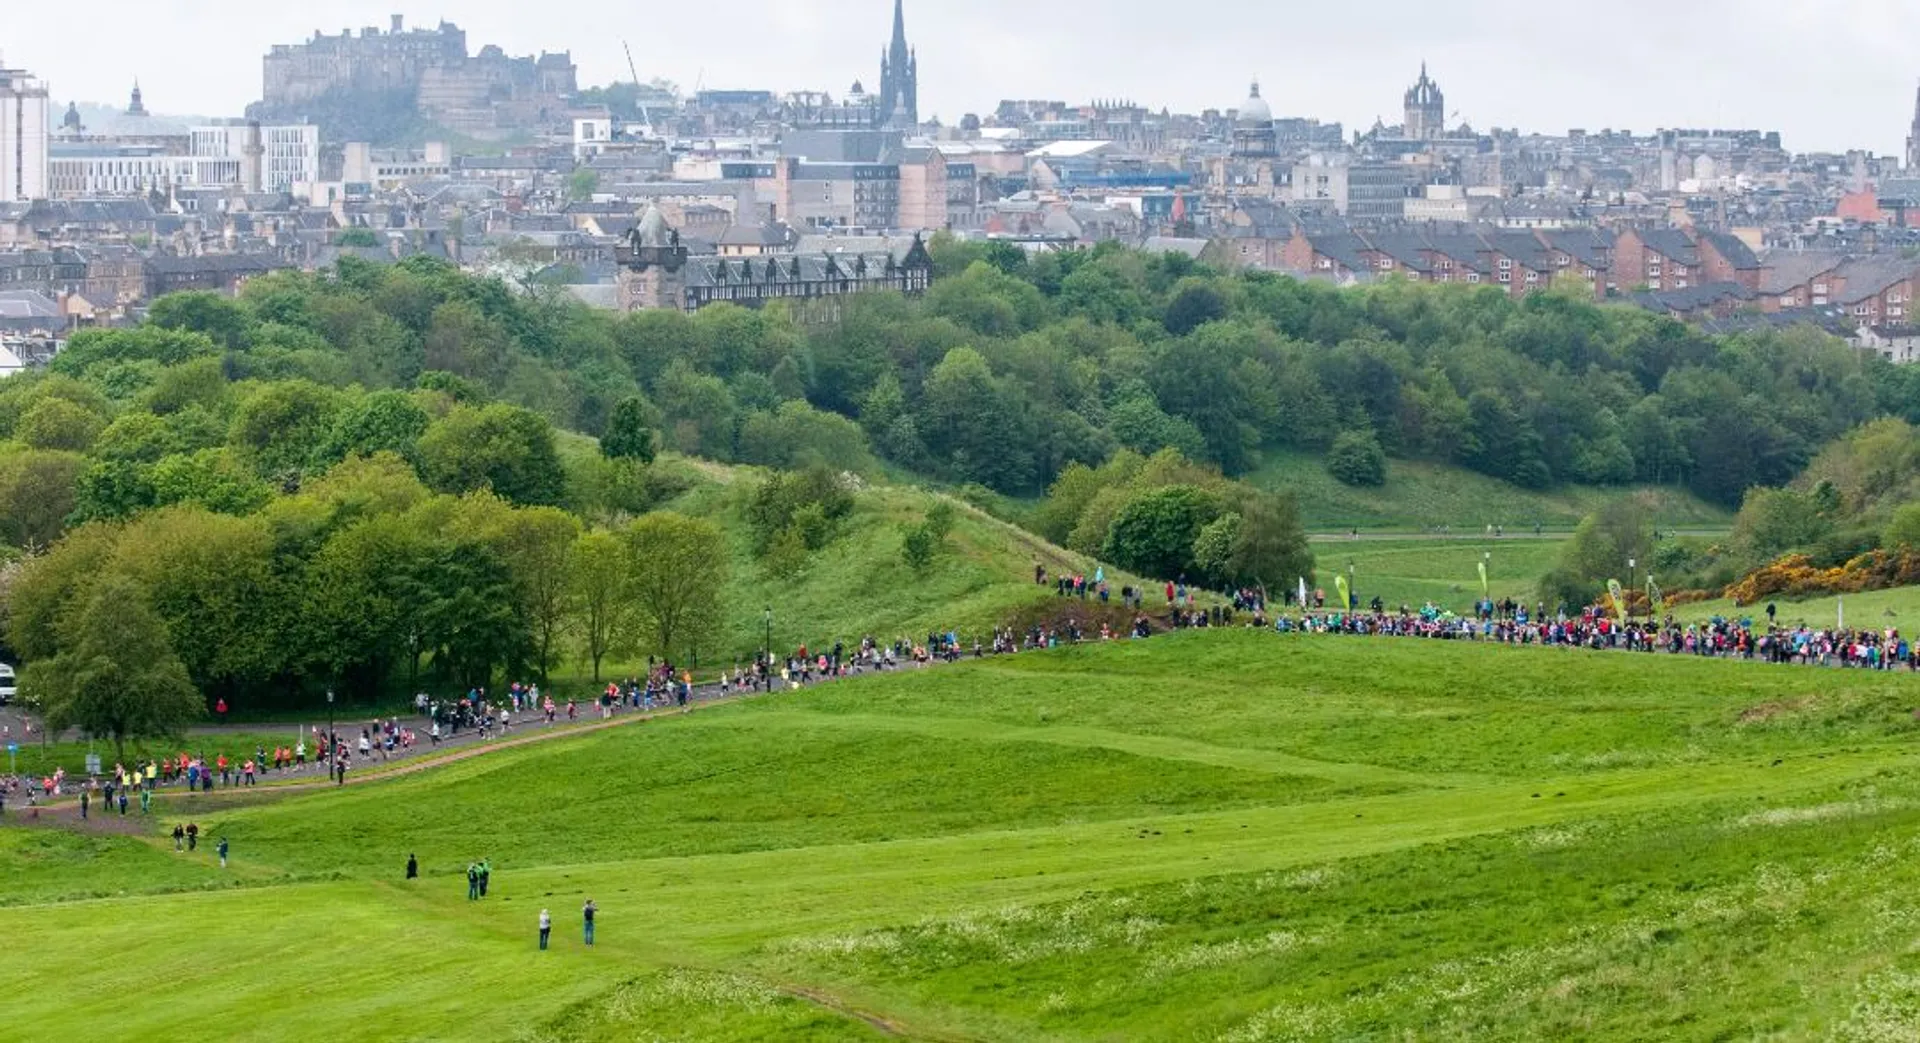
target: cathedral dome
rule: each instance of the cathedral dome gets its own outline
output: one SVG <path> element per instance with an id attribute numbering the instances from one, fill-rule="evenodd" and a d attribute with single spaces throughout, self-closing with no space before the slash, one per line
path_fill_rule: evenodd
<path id="1" fill-rule="evenodd" d="M 1238 123 L 1244 126 L 1262 126 L 1271 125 L 1273 118 L 1271 108 L 1261 96 L 1259 84 L 1256 80 L 1252 85 L 1250 95 L 1239 107 L 1237 119 Z"/>

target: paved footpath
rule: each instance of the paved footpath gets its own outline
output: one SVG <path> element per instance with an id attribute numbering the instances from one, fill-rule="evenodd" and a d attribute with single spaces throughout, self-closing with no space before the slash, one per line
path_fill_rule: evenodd
<path id="1" fill-rule="evenodd" d="M 543 714 L 528 714 L 508 732 L 480 740 L 476 729 L 463 729 L 459 735 L 445 738 L 437 745 L 423 738 L 410 750 L 397 749 L 384 757 L 377 751 L 363 760 L 356 749 L 345 785 L 349 787 L 369 781 L 394 778 L 492 753 L 564 737 L 579 736 L 618 727 L 677 716 L 704 707 L 778 694 L 761 690 L 739 691 L 713 684 L 695 687 L 686 710 L 672 705 L 645 712 L 622 704 L 603 720 L 598 705 L 582 704 L 576 719 L 568 722 L 560 706 L 554 724 L 547 724 Z M 336 786 L 321 764 L 311 761 L 306 765 L 284 770 L 269 769 L 255 786 L 222 786 L 188 795 L 181 783 L 162 785 L 155 793 L 159 797 L 260 798 Z M 9 799 L 6 815 L 7 824 L 30 822 L 78 825 L 78 794 L 68 793 L 29 809 L 22 798 Z M 101 831 L 128 832 L 128 826 L 143 818 L 135 811 L 124 817 L 106 811 L 97 791 L 95 809 L 87 825 Z M 228 732 L 260 733 L 291 725 L 222 725 L 193 730 L 195 735 Z M 921 664 L 907 663 L 886 671 L 864 670 L 839 681 L 922 668 Z M 431 724 L 427 717 L 400 718 L 421 737 Z M 336 721 L 343 735 L 355 735 L 369 721 Z M 810 688 L 836 679 L 815 680 Z"/>

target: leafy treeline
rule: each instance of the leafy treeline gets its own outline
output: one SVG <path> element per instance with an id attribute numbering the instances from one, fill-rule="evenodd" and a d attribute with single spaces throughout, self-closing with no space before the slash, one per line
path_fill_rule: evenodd
<path id="1" fill-rule="evenodd" d="M 423 258 L 385 268 L 349 261 L 323 274 L 282 273 L 251 282 L 239 302 L 188 294 L 157 303 L 152 323 L 177 335 L 176 353 L 205 350 L 237 379 L 305 379 L 323 387 L 410 388 L 423 373 L 449 373 L 462 386 L 592 435 L 603 432 L 617 402 L 638 396 L 669 448 L 727 462 L 865 469 L 879 457 L 930 477 L 1028 496 L 1046 489 L 1072 462 L 1098 467 L 1123 448 L 1146 456 L 1168 447 L 1234 475 L 1253 467 L 1263 446 L 1325 451 L 1338 444 L 1342 480 L 1378 481 L 1378 455 L 1455 463 L 1523 485 L 1677 483 L 1732 507 L 1751 486 L 1785 484 L 1834 436 L 1884 413 L 1920 420 L 1920 377 L 1806 329 L 1712 338 L 1672 320 L 1550 291 L 1515 302 L 1495 287 L 1423 286 L 1395 281 L 1349 291 L 1262 273 L 1219 273 L 1178 255 L 1153 256 L 1111 247 L 1030 257 L 1010 246 L 941 240 L 933 244 L 940 277 L 923 300 L 876 294 L 846 301 L 838 323 L 803 325 L 779 301 L 758 312 L 720 305 L 697 312 L 595 313 L 544 287 L 527 296 Z M 106 386 L 131 394 L 153 379 L 138 361 L 112 367 Z M 112 339 L 161 333 L 76 338 L 80 358 L 117 355 Z M 193 405 L 191 381 L 177 376 L 155 394 Z M 327 404 L 301 401 L 286 408 L 324 413 Z"/>

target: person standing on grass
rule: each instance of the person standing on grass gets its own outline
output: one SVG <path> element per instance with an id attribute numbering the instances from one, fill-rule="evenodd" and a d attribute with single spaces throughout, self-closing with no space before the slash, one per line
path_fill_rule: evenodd
<path id="1" fill-rule="evenodd" d="M 172 836 L 176 847 L 176 852 L 183 851 L 183 842 L 185 834 L 184 828 L 180 825 L 176 824 L 172 832 Z"/>
<path id="2" fill-rule="evenodd" d="M 118 797 L 118 808 L 119 812 L 123 817 L 127 814 L 128 808 L 128 796 L 126 788 L 122 787 L 119 792 Z"/>
<path id="3" fill-rule="evenodd" d="M 548 950 L 551 925 L 551 918 L 548 910 L 543 908 L 538 916 L 539 948 L 542 952 Z"/>
<path id="4" fill-rule="evenodd" d="M 482 899 L 487 898 L 490 880 L 490 864 L 488 859 L 482 859 L 479 865 L 479 894 Z"/>
<path id="5" fill-rule="evenodd" d="M 186 828 L 187 846 L 189 852 L 197 851 L 197 841 L 199 832 L 199 828 L 196 823 L 189 822 Z"/>
<path id="6" fill-rule="evenodd" d="M 590 897 L 583 906 L 584 941 L 587 946 L 594 945 L 595 919 L 597 907 Z"/>
<path id="7" fill-rule="evenodd" d="M 143 787 L 140 796 L 140 801 L 141 811 L 143 815 L 149 815 L 151 811 L 152 795 L 152 791 L 150 787 Z"/>
<path id="8" fill-rule="evenodd" d="M 224 869 L 227 865 L 229 846 L 228 841 L 225 837 L 221 837 L 218 842 L 216 849 L 220 867 Z"/>
<path id="9" fill-rule="evenodd" d="M 88 820 L 89 804 L 89 795 L 84 788 L 81 793 L 80 802 L 80 815 L 83 821 Z"/>
<path id="10" fill-rule="evenodd" d="M 408 880 L 413 880 L 417 878 L 418 874 L 418 866 L 416 857 L 411 853 L 406 864 L 405 877 Z"/>

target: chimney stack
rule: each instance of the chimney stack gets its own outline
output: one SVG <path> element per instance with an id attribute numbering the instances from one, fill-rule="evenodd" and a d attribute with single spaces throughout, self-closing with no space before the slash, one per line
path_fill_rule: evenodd
<path id="1" fill-rule="evenodd" d="M 263 165 L 264 149 L 261 124 L 256 120 L 249 120 L 246 127 L 246 134 L 241 167 L 242 190 L 249 194 L 259 194 L 263 192 Z"/>

